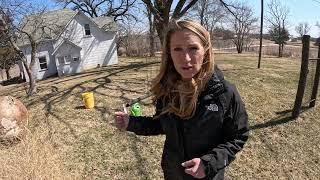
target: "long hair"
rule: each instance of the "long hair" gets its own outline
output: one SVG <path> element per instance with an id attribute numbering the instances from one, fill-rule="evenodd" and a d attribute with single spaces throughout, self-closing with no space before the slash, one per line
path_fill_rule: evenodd
<path id="1" fill-rule="evenodd" d="M 162 59 L 160 67 L 160 71 L 153 81 L 151 87 L 151 91 L 154 95 L 156 100 L 161 99 L 162 107 L 161 114 L 166 113 L 172 113 L 178 116 L 183 119 L 187 119 L 192 117 L 195 113 L 197 104 L 198 97 L 201 92 L 204 88 L 210 77 L 212 76 L 214 68 L 214 60 L 210 38 L 210 34 L 204 27 L 197 23 L 190 21 L 182 20 L 180 21 L 174 21 L 170 22 L 169 26 L 166 32 L 162 52 Z M 194 33 L 200 38 L 205 51 L 203 62 L 202 66 L 199 72 L 189 81 L 182 81 L 181 77 L 175 68 L 173 62 L 172 58 L 170 54 L 170 39 L 173 33 L 180 31 L 185 29 L 189 30 Z"/>

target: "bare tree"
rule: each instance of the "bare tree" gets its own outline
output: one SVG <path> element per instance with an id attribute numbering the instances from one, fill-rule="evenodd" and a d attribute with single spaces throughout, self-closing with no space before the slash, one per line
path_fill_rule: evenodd
<path id="1" fill-rule="evenodd" d="M 129 13 L 129 9 L 134 6 L 134 4 L 136 0 L 84 0 L 56 0 L 56 2 L 61 3 L 66 7 L 70 7 L 81 11 L 93 18 L 95 17 L 104 16 L 109 16 L 113 17 L 116 22 L 120 20 L 123 20 L 123 18 L 127 18 L 132 15 Z"/>
<path id="2" fill-rule="evenodd" d="M 16 43 L 13 35 L 9 33 L 10 29 L 8 24 L 3 15 L 4 13 L 3 9 L 1 9 L 1 13 L 2 15 L 0 17 L 0 28 L 2 32 L 3 33 L 7 34 L 8 42 L 7 46 L 8 48 L 13 50 L 17 55 L 22 62 L 27 66 L 27 62 L 26 58 Z M 32 87 L 32 84 L 30 84 L 30 87 Z M 27 75 L 30 75 L 31 77 L 31 73 Z M 2 60 L 5 61 L 7 60 Z M 7 62 L 2 62 L 5 63 Z"/>
<path id="3" fill-rule="evenodd" d="M 201 22 L 199 23 L 204 26 L 209 31 L 212 36 L 213 32 L 213 31 L 216 26 L 217 23 L 222 22 L 225 16 L 225 8 L 221 3 L 219 0 L 198 0 L 198 2 L 191 8 L 190 15 Z"/>
<path id="4" fill-rule="evenodd" d="M 154 19 L 153 15 L 150 10 L 150 9 L 147 8 L 145 4 L 146 10 L 146 14 L 148 18 L 149 26 L 149 45 L 150 43 L 149 51 L 149 55 L 152 57 L 156 56 L 155 55 L 155 50 L 154 45 L 155 39 L 154 41 L 155 36 L 155 32 Z"/>
<path id="5" fill-rule="evenodd" d="M 27 2 L 20 0 L 8 0 L 5 7 L 1 7 L 1 9 L 3 14 L 9 14 L 13 17 L 11 18 L 20 20 L 19 23 L 14 24 L 14 28 L 17 33 L 19 33 L 19 37 L 16 41 L 12 33 L 8 38 L 11 46 L 14 50 L 20 59 L 26 71 L 27 75 L 29 79 L 29 88 L 27 93 L 30 97 L 34 93 L 36 85 L 36 73 L 34 72 L 37 68 L 35 67 L 36 63 L 36 58 L 37 50 L 38 46 L 40 46 L 44 39 L 50 38 L 46 32 L 49 31 L 53 33 L 59 33 L 52 29 L 50 24 L 54 24 L 56 22 L 46 21 L 43 17 L 47 10 L 45 6 L 40 7 L 36 7 L 32 4 L 28 4 Z M 31 57 L 29 62 L 24 54 L 18 45 L 24 45 L 30 47 L 31 51 Z M 5 31 L 10 31 L 9 27 L 5 20 L 1 17 L 0 22 L 1 29 Z M 57 27 L 54 29 L 61 29 L 61 27 Z M 6 11 L 3 10 L 6 9 Z"/>
<path id="6" fill-rule="evenodd" d="M 0 40 L 1 38 L 0 45 L 0 69 L 1 69 L 5 70 L 7 78 L 8 81 L 11 77 L 9 71 L 11 67 L 17 63 L 16 53 L 15 52 L 10 44 L 10 36 L 14 36 L 13 30 L 12 27 L 12 20 L 8 15 L 4 13 L 4 10 L 1 5 L 0 8 L 0 19 L 1 17 L 0 24 Z M 4 22 L 5 23 L 7 28 L 5 30 L 4 26 Z"/>
<path id="7" fill-rule="evenodd" d="M 280 29 L 279 31 L 279 27 L 275 26 L 275 27 L 269 29 L 269 33 L 271 37 L 271 40 L 275 42 L 277 44 L 279 44 L 279 48 L 280 47 L 278 56 L 281 57 L 282 57 L 283 47 L 285 43 L 286 45 L 286 41 L 290 40 L 289 39 L 289 35 L 290 35 L 288 30 L 286 29 Z"/>
<path id="8" fill-rule="evenodd" d="M 46 37 L 44 36 L 46 36 L 44 29 L 49 27 L 43 16 L 45 13 L 47 11 L 45 7 L 42 9 L 37 10 L 30 12 L 34 15 L 26 15 L 21 23 L 17 28 L 17 30 L 21 33 L 20 40 L 24 41 L 23 43 L 27 45 L 30 45 L 31 49 L 31 56 L 29 65 L 27 61 L 23 61 L 23 63 L 26 69 L 29 79 L 29 89 L 27 93 L 30 96 L 34 93 L 36 84 L 36 76 L 35 72 L 37 68 L 35 67 L 36 63 L 36 56 L 38 47 L 41 45 L 41 39 Z M 40 29 L 41 34 L 38 34 Z"/>
<path id="9" fill-rule="evenodd" d="M 147 6 L 148 9 L 153 13 L 154 17 L 154 21 L 158 36 L 162 45 L 164 37 L 164 33 L 165 31 L 168 26 L 170 18 L 174 19 L 178 19 L 185 15 L 190 8 L 196 4 L 198 0 L 188 0 L 190 1 L 182 0 L 178 1 L 178 2 L 175 7 L 172 7 L 173 3 L 173 0 L 142 0 Z M 226 0 L 219 0 L 219 1 L 223 7 L 224 6 L 231 14 L 235 16 L 235 18 L 239 20 L 234 12 L 234 10 L 239 8 L 230 3 L 226 2 Z"/>
<path id="10" fill-rule="evenodd" d="M 17 63 L 19 59 L 16 53 L 13 48 L 9 45 L 8 44 L 4 51 L 0 52 L 0 69 L 6 70 L 5 71 L 7 78 L 7 80 L 11 79 L 10 73 L 9 70 Z M 3 51 L 3 48 L 2 49 Z"/>
<path id="11" fill-rule="evenodd" d="M 303 37 L 301 36 L 308 34 L 311 28 L 311 26 L 307 23 L 309 22 L 305 22 L 303 23 L 299 23 L 295 28 L 296 32 L 298 33 L 301 38 Z"/>
<path id="12" fill-rule="evenodd" d="M 278 44 L 279 44 L 279 51 L 278 56 L 281 57 L 282 57 L 284 45 L 286 39 L 284 35 L 286 34 L 286 26 L 288 26 L 288 19 L 289 9 L 285 6 L 281 4 L 279 0 L 271 0 L 271 1 L 268 5 L 268 17 L 265 19 L 270 23 L 269 28 L 274 34 L 274 39 L 278 39 L 279 40 L 275 42 Z M 279 37 L 284 37 L 280 39 L 279 38 Z M 276 31 L 273 30 L 278 30 Z"/>
<path id="13" fill-rule="evenodd" d="M 235 35 L 233 42 L 236 46 L 237 50 L 238 53 L 242 53 L 243 50 L 245 46 L 247 46 L 252 43 L 251 42 L 250 33 L 254 28 L 255 24 L 258 20 L 255 16 L 254 18 L 254 13 L 251 7 L 243 3 L 238 5 L 239 9 L 236 9 L 235 14 L 238 19 L 235 18 L 235 16 L 231 16 L 230 19 L 233 31 L 234 31 Z"/>
<path id="14" fill-rule="evenodd" d="M 156 30 L 158 35 L 160 39 L 161 44 L 163 43 L 164 35 L 164 33 L 169 23 L 170 17 L 174 19 L 178 19 L 182 17 L 197 1 L 198 0 L 191 0 L 187 2 L 186 0 L 182 0 L 177 3 L 176 7 L 172 8 L 171 6 L 173 5 L 173 0 L 153 0 L 155 1 L 149 0 L 142 0 L 146 5 L 149 10 L 151 11 L 154 16 L 154 21 Z M 171 13 L 171 9 L 173 9 L 172 15 Z"/>
<path id="15" fill-rule="evenodd" d="M 119 31 L 119 37 L 121 40 L 121 44 L 120 46 L 124 48 L 127 56 L 142 56 L 146 55 L 149 51 L 150 43 L 148 40 L 148 31 L 144 31 L 146 30 L 142 28 L 137 28 L 135 22 L 131 21 L 125 21 L 127 22 L 121 24 L 121 31 Z"/>

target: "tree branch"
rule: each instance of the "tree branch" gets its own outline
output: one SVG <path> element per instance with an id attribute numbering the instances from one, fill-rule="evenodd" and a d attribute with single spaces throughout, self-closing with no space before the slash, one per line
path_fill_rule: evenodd
<path id="1" fill-rule="evenodd" d="M 152 0 L 142 0 L 147 6 L 153 14 L 155 17 L 157 19 L 162 22 L 165 20 L 160 16 L 160 15 L 159 11 L 155 8 L 151 1 Z"/>
<path id="2" fill-rule="evenodd" d="M 192 0 L 181 12 L 177 12 L 177 14 L 173 14 L 173 17 L 171 18 L 177 18 L 177 19 L 181 18 L 193 5 L 199 0 Z"/>
<path id="3" fill-rule="evenodd" d="M 222 5 L 234 16 L 237 20 L 241 22 L 241 21 L 238 17 L 229 7 L 231 7 L 235 9 L 237 9 L 239 8 L 232 5 L 225 3 L 224 0 L 219 0 Z"/>

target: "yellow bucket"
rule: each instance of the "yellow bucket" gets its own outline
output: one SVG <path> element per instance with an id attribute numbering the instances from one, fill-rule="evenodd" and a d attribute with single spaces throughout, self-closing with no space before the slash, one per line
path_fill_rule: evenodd
<path id="1" fill-rule="evenodd" d="M 86 92 L 81 94 L 84 104 L 87 109 L 90 109 L 94 107 L 94 101 L 93 92 Z"/>

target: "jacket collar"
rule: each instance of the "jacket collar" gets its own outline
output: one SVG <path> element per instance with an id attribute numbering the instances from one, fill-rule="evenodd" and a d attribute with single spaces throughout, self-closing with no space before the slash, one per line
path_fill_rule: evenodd
<path id="1" fill-rule="evenodd" d="M 207 84 L 204 90 L 203 95 L 207 95 L 209 94 L 215 96 L 216 96 L 224 92 L 225 91 L 224 78 L 222 71 L 215 65 L 215 69 L 213 74 L 212 76 L 207 83 Z"/>

